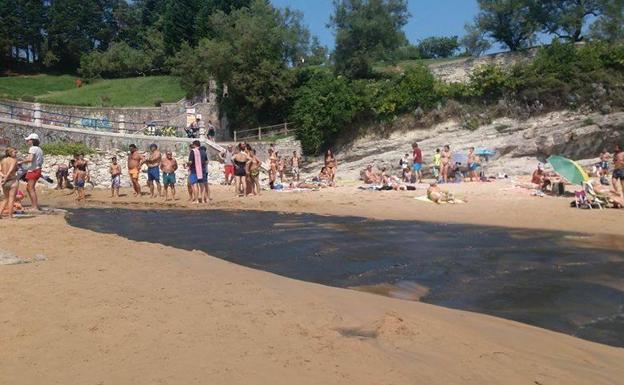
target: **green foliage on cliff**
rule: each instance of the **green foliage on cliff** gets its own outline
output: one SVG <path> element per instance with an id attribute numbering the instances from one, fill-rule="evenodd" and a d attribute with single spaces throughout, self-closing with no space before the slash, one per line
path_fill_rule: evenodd
<path id="1" fill-rule="evenodd" d="M 91 154 L 95 153 L 95 151 L 83 143 L 79 142 L 53 142 L 51 143 L 45 143 L 41 145 L 41 147 L 45 154 L 50 155 L 71 156 L 75 154 Z"/>

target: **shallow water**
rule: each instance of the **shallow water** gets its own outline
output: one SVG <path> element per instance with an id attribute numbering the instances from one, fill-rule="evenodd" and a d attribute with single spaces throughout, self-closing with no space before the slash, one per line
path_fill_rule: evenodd
<path id="1" fill-rule="evenodd" d="M 338 217 L 253 211 L 145 211 L 114 209 L 80 209 L 69 212 L 68 221 L 71 225 L 100 232 L 117 234 L 133 240 L 159 243 L 187 250 L 197 249 L 232 262 L 294 278 L 333 286 L 353 288 L 390 296 L 490 314 L 574 335 L 594 341 L 624 347 L 624 250 L 608 246 L 620 244 L 615 237 L 602 236 L 595 239 L 568 233 L 463 225 L 450 225 L 411 221 L 386 221 L 349 217 Z"/>

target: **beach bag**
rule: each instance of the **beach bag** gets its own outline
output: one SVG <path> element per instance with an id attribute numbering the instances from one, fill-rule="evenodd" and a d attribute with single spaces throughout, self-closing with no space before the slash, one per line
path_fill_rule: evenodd
<path id="1" fill-rule="evenodd" d="M 561 196 L 565 195 L 565 186 L 563 183 L 559 182 L 555 183 L 553 183 L 552 187 L 552 191 L 553 195 L 557 196 Z"/>

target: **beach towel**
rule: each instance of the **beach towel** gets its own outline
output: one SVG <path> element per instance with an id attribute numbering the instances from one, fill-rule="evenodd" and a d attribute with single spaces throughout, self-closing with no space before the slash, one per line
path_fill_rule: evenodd
<path id="1" fill-rule="evenodd" d="M 380 191 L 383 186 L 384 185 L 368 184 L 363 184 L 358 187 L 358 189 L 362 190 L 373 191 Z"/>
<path id="2" fill-rule="evenodd" d="M 198 179 L 203 179 L 203 171 L 202 167 L 201 154 L 199 148 L 195 148 L 191 151 L 193 151 L 194 159 L 195 173 L 198 177 Z M 199 178 L 199 176 L 202 176 L 202 178 Z"/>
<path id="3" fill-rule="evenodd" d="M 432 201 L 425 195 L 426 196 L 421 196 L 414 198 L 417 200 L 424 202 L 431 203 L 435 203 Z M 461 204 L 465 203 L 465 202 L 459 199 L 454 199 L 454 201 L 452 202 L 440 202 L 440 204 Z"/>

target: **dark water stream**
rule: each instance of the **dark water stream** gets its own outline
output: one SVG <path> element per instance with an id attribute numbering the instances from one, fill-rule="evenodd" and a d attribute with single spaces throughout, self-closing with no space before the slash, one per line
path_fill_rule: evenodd
<path id="1" fill-rule="evenodd" d="M 332 217 L 304 214 L 287 214 L 253 211 L 145 211 L 114 209 L 80 209 L 71 211 L 67 219 L 71 225 L 105 233 L 114 233 L 133 240 L 159 243 L 187 250 L 197 249 L 229 261 L 289 277 L 333 286 L 355 288 L 455 308 L 485 313 L 559 331 L 602 343 L 624 347 L 624 251 L 616 246 L 616 238 L 594 239 L 575 234 L 466 225 L 450 225 L 411 221 L 384 221 L 350 217 Z"/>

